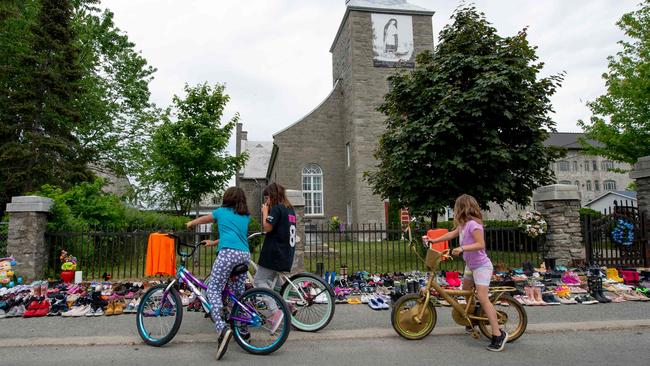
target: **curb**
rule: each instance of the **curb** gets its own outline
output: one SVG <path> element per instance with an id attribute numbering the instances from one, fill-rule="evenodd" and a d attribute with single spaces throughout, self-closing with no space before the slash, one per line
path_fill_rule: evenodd
<path id="1" fill-rule="evenodd" d="M 0 343 L 0 348 L 12 348 L 46 346 L 105 346 L 128 345 L 144 345 L 142 338 L 135 336 L 97 336 L 93 337 L 72 337 L 7 339 Z M 549 323 L 529 324 L 526 330 L 526 334 L 542 334 L 562 332 L 608 331 L 650 329 L 650 318 L 641 320 L 624 320 L 566 323 Z M 392 328 L 368 328 L 360 330 L 341 330 L 323 331 L 316 333 L 310 333 L 294 331 L 289 336 L 288 342 L 303 341 L 343 340 L 357 339 L 400 338 Z M 192 335 L 184 334 L 176 336 L 172 342 L 181 344 L 188 343 L 217 343 L 215 334 L 202 333 Z M 434 329 L 431 335 L 436 336 L 466 336 L 465 330 L 460 327 L 443 327 Z"/>

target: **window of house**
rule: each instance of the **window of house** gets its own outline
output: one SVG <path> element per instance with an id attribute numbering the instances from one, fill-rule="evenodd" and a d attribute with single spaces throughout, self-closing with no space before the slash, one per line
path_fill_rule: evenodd
<path id="1" fill-rule="evenodd" d="M 315 164 L 309 164 L 302 169 L 302 188 L 305 201 L 305 206 L 304 210 L 306 215 L 321 215 L 324 213 L 323 208 L 323 176 L 321 168 Z"/>
<path id="2" fill-rule="evenodd" d="M 579 190 L 580 186 L 580 183 L 577 179 L 574 183 L 576 187 L 577 186 Z"/>
<path id="3" fill-rule="evenodd" d="M 572 182 L 565 180 L 561 180 L 563 181 L 559 181 L 559 184 L 566 184 L 570 185 L 571 183 Z"/>
<path id="4" fill-rule="evenodd" d="M 573 171 L 578 171 L 578 162 L 576 161 L 574 161 L 572 162 L 573 166 Z"/>
<path id="5" fill-rule="evenodd" d="M 598 180 L 595 180 L 594 183 L 594 190 L 596 191 L 600 191 L 600 185 Z"/>
<path id="6" fill-rule="evenodd" d="M 589 161 L 585 161 L 584 163 L 585 171 L 589 171 L 590 170 L 589 167 L 590 162 Z"/>
<path id="7" fill-rule="evenodd" d="M 587 191 L 591 191 L 592 189 L 592 185 L 590 180 L 587 180 L 586 183 L 586 189 Z"/>
<path id="8" fill-rule="evenodd" d="M 609 171 L 614 169 L 614 165 L 612 161 L 605 161 L 601 162 L 602 171 Z"/>
<path id="9" fill-rule="evenodd" d="M 569 171 L 570 169 L 570 165 L 568 161 L 559 161 L 558 164 L 558 170 L 561 171 Z"/>
<path id="10" fill-rule="evenodd" d="M 351 158 L 350 143 L 348 143 L 350 142 L 346 143 L 346 167 L 350 167 L 351 162 Z"/>
<path id="11" fill-rule="evenodd" d="M 603 182 L 603 189 L 606 191 L 615 191 L 616 189 L 616 182 L 612 180 L 607 180 Z"/>
<path id="12" fill-rule="evenodd" d="M 598 170 L 598 166 L 596 161 L 594 161 L 596 160 L 592 161 L 592 169 L 593 171 L 597 171 Z"/>

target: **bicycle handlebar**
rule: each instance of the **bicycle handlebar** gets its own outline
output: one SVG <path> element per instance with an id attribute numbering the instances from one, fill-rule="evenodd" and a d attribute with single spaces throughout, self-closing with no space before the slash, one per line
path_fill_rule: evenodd
<path id="1" fill-rule="evenodd" d="M 186 258 L 192 257 L 197 249 L 202 245 L 206 245 L 202 242 L 200 242 L 193 244 L 189 244 L 183 241 L 178 235 L 171 233 L 167 233 L 166 235 L 174 239 L 176 243 L 179 243 L 176 247 L 176 251 L 179 256 Z M 189 254 L 181 252 L 181 246 L 185 246 L 193 249 L 191 251 Z"/>

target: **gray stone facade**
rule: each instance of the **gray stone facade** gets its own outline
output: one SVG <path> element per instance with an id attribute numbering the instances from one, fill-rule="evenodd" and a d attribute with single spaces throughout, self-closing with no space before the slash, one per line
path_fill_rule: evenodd
<path id="1" fill-rule="evenodd" d="M 644 211 L 650 216 L 650 155 L 639 159 L 630 175 L 631 178 L 635 179 L 637 192 L 637 200 L 639 209 L 642 213 Z"/>
<path id="2" fill-rule="evenodd" d="M 570 185 L 550 185 L 537 189 L 533 196 L 535 207 L 545 218 L 548 224 L 548 229 L 543 257 L 554 261 L 556 265 L 568 265 L 573 262 L 583 261 L 587 258 L 583 242 L 579 211 L 581 206 L 577 187 Z"/>
<path id="3" fill-rule="evenodd" d="M 13 256 L 17 263 L 15 270 L 16 276 L 22 276 L 25 282 L 30 282 L 35 279 L 42 279 L 48 260 L 48 247 L 45 241 L 45 236 L 47 221 L 47 215 L 53 203 L 52 199 L 34 196 L 12 197 L 12 202 L 7 205 L 7 211 L 10 215 L 7 245 L 7 254 Z"/>
<path id="4" fill-rule="evenodd" d="M 408 4 L 396 1 L 396 9 L 356 7 L 349 4 L 331 49 L 333 69 L 333 88 L 329 96 L 309 114 L 289 127 L 273 135 L 274 149 L 267 174 L 268 181 L 276 181 L 291 189 L 302 189 L 302 169 L 308 164 L 317 164 L 323 171 L 323 215 L 306 215 L 306 219 L 319 223 L 336 214 L 344 222 L 367 223 L 385 223 L 385 213 L 384 202 L 374 194 L 364 178 L 364 173 L 375 169 L 376 163 L 373 154 L 378 145 L 379 137 L 384 130 L 385 117 L 377 110 L 388 90 L 388 76 L 396 72 L 395 68 L 373 66 L 373 38 L 371 14 L 379 12 L 393 14 L 409 15 L 412 21 L 413 45 L 415 53 L 433 49 L 432 12 L 423 10 L 404 10 Z"/>

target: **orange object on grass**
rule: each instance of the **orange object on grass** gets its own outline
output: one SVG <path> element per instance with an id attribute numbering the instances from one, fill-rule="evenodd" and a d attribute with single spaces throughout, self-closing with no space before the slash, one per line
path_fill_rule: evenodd
<path id="1" fill-rule="evenodd" d="M 431 229 L 427 231 L 427 237 L 432 240 L 440 237 L 448 233 L 450 231 L 447 229 Z M 441 252 L 449 248 L 449 244 L 447 240 L 442 242 L 434 243 L 435 244 L 430 244 L 430 248 L 436 251 Z"/>
<path id="2" fill-rule="evenodd" d="M 174 239 L 163 233 L 153 233 L 149 235 L 146 262 L 145 275 L 150 276 L 165 275 L 174 276 L 176 272 L 175 244 Z"/>

